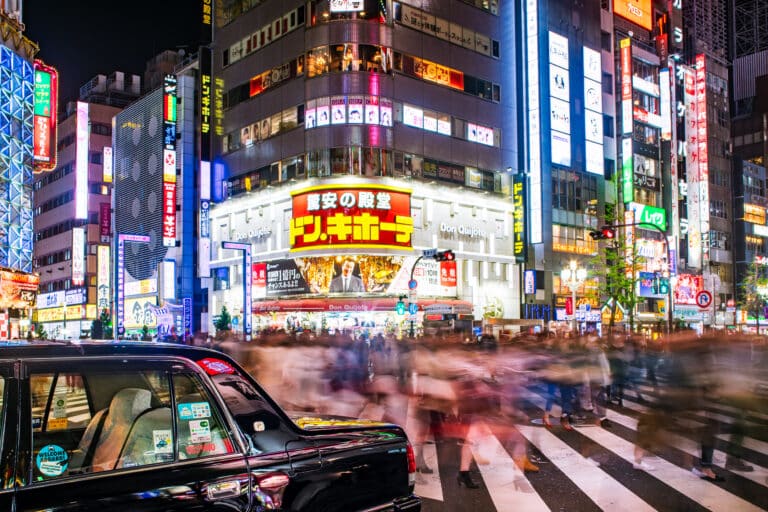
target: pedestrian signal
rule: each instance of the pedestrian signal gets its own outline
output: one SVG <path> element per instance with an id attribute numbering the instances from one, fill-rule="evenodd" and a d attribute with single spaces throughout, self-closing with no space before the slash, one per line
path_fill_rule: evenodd
<path id="1" fill-rule="evenodd" d="M 604 226 L 598 231 L 589 231 L 590 236 L 593 240 L 614 239 L 615 237 L 615 231 L 612 227 Z"/>
<path id="2" fill-rule="evenodd" d="M 395 310 L 398 315 L 404 315 L 406 311 L 406 307 L 405 303 L 403 299 L 406 297 L 402 296 L 401 296 L 396 304 L 395 309 Z"/>
<path id="3" fill-rule="evenodd" d="M 451 250 L 445 250 L 443 251 L 438 251 L 434 257 L 436 261 L 454 261 L 455 259 L 455 255 L 453 251 Z"/>

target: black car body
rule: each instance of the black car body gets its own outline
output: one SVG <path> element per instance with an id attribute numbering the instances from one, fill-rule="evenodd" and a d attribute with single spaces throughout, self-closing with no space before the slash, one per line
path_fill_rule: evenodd
<path id="1" fill-rule="evenodd" d="M 31 511 L 107 510 L 112 511 L 230 510 L 243 511 L 280 510 L 344 511 L 363 510 L 420 510 L 420 499 L 413 495 L 415 464 L 412 450 L 402 429 L 395 425 L 354 420 L 331 420 L 320 418 L 290 419 L 251 377 L 228 356 L 212 350 L 174 345 L 120 342 L 71 344 L 47 343 L 0 345 L 0 378 L 2 405 L 0 510 Z"/>

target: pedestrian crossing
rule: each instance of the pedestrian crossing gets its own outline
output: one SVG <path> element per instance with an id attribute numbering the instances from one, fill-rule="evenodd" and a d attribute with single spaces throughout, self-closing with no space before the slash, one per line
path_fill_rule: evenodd
<path id="1" fill-rule="evenodd" d="M 684 510 L 734 512 L 768 510 L 768 415 L 755 411 L 746 412 L 750 434 L 742 439 L 743 460 L 755 469 L 751 472 L 728 471 L 725 466 L 727 458 L 734 448 L 729 430 L 745 411 L 725 404 L 711 403 L 703 411 L 688 411 L 660 433 L 663 443 L 644 459 L 654 468 L 648 471 L 633 469 L 639 418 L 650 411 L 656 397 L 652 387 L 640 387 L 645 403 L 639 403 L 633 393 L 624 397 L 623 407 L 611 406 L 606 415 L 613 425 L 610 429 L 589 425 L 579 426 L 572 432 L 557 426 L 550 429 L 527 422 L 501 426 L 491 419 L 475 422 L 468 433 L 474 460 L 471 467 L 473 479 L 482 484 L 479 489 L 458 488 L 456 480 L 460 455 L 455 440 L 430 438 L 424 446 L 425 461 L 435 470 L 433 474 L 417 474 L 415 493 L 423 497 L 425 511 L 506 511 L 510 510 L 543 511 L 601 510 L 612 511 L 675 511 Z M 713 466 L 716 473 L 725 477 L 723 482 L 712 482 L 700 478 L 691 471 L 699 462 L 700 446 L 693 433 L 708 422 L 715 422 L 720 428 L 714 453 Z M 528 452 L 540 467 L 539 473 L 523 473 L 514 461 L 516 450 L 510 431 L 528 442 Z M 531 418 L 541 417 L 546 402 L 546 389 L 534 385 L 523 398 L 524 408 Z M 415 404 L 409 403 L 409 413 L 405 428 L 412 440 Z M 558 417 L 560 412 L 556 405 L 552 417 Z"/>

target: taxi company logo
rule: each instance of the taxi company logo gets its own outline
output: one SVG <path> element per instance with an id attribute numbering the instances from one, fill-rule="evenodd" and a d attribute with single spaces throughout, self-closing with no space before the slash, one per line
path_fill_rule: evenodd
<path id="1" fill-rule="evenodd" d="M 458 235 L 473 238 L 485 238 L 489 235 L 486 231 L 476 227 L 465 225 L 449 225 L 445 223 L 440 223 L 440 232 L 445 233 L 450 236 L 454 236 Z"/>

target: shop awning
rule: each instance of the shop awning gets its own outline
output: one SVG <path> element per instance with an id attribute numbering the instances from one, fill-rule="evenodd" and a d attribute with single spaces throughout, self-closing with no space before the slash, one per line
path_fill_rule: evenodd
<path id="1" fill-rule="evenodd" d="M 270 300 L 258 301 L 253 304 L 253 313 L 286 312 L 375 312 L 393 312 L 398 299 L 394 297 L 347 297 L 345 298 L 313 298 Z M 418 299 L 419 310 L 429 313 L 458 314 L 469 314 L 473 311 L 471 302 L 454 299 Z"/>

